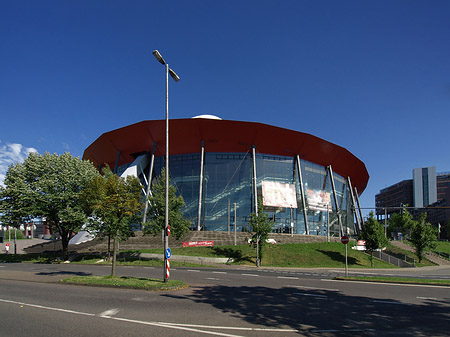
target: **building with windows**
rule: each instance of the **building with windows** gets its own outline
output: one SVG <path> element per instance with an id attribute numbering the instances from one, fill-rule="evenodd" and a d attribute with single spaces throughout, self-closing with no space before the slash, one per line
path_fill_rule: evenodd
<path id="1" fill-rule="evenodd" d="M 413 169 L 413 179 L 404 180 L 381 190 L 375 197 L 377 219 L 383 219 L 385 215 L 389 217 L 393 213 L 398 212 L 401 207 L 407 205 L 412 208 L 409 212 L 415 217 L 427 211 L 427 221 L 436 226 L 445 224 L 450 220 L 450 211 L 448 207 L 450 200 L 450 172 L 436 173 L 436 167 L 427 167 L 425 168 L 417 168 Z"/>
<path id="2" fill-rule="evenodd" d="M 183 210 L 185 218 L 189 219 L 193 230 L 233 231 L 235 225 L 237 231 L 247 230 L 250 213 L 255 212 L 259 197 L 263 200 L 265 210 L 275 222 L 275 231 L 315 235 L 341 235 L 345 233 L 354 234 L 360 230 L 362 217 L 358 207 L 358 197 L 366 187 L 369 177 L 364 163 L 344 148 L 309 134 L 259 123 L 223 120 L 214 116 L 200 116 L 189 119 L 170 120 L 169 150 L 170 154 L 169 165 L 170 182 L 184 198 L 185 206 Z M 138 123 L 105 133 L 96 140 L 85 150 L 83 158 L 92 161 L 99 169 L 107 164 L 122 176 L 133 175 L 139 177 L 146 193 L 151 193 L 151 184 L 157 178 L 165 164 L 165 120 L 151 120 Z"/>

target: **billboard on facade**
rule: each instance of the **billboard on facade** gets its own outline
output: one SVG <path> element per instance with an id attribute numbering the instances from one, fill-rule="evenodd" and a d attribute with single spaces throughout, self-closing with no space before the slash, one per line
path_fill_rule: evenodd
<path id="1" fill-rule="evenodd" d="M 291 184 L 269 181 L 263 181 L 262 184 L 263 206 L 267 206 L 278 207 L 293 208 L 297 208 L 297 201 L 296 194 L 295 185 Z"/>
<path id="2" fill-rule="evenodd" d="M 331 210 L 331 200 L 330 193 L 324 191 L 307 189 L 308 208 L 312 210 L 323 211 Z"/>

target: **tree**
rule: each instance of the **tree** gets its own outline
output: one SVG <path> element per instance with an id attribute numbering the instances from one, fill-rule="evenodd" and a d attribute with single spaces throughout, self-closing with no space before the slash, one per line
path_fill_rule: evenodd
<path id="1" fill-rule="evenodd" d="M 88 228 L 96 232 L 99 237 L 107 236 L 113 240 L 113 254 L 111 276 L 115 276 L 116 268 L 117 246 L 117 242 L 128 238 L 133 235 L 131 228 L 131 223 L 137 220 L 141 214 L 143 206 L 141 199 L 141 185 L 139 181 L 136 177 L 129 176 L 124 179 L 114 174 L 108 167 L 103 170 L 103 176 L 98 176 L 91 180 L 82 195 L 85 203 L 86 207 L 91 213 Z"/>
<path id="2" fill-rule="evenodd" d="M 420 263 L 424 257 L 425 251 L 436 247 L 437 231 L 431 224 L 425 221 L 427 214 L 423 212 L 420 216 L 418 221 L 414 221 L 414 224 L 411 229 L 410 240 L 412 244 L 415 248 L 417 257 L 418 257 Z"/>
<path id="3" fill-rule="evenodd" d="M 24 178 L 22 165 L 18 164 L 13 164 L 8 169 L 4 181 L 4 183 L 7 188 L 0 186 L 0 218 L 4 225 L 8 225 L 9 229 L 8 233 L 10 236 L 11 227 L 18 229 L 23 222 L 29 217 L 30 209 L 29 199 L 24 198 L 23 196 L 27 190 L 27 186 Z M 14 232 L 14 253 L 17 254 L 16 239 L 16 229 Z"/>
<path id="4" fill-rule="evenodd" d="M 256 266 L 259 266 L 263 255 L 263 247 L 266 245 L 269 234 L 273 229 L 273 222 L 270 220 L 268 215 L 264 212 L 264 208 L 263 203 L 261 198 L 258 199 L 258 214 L 254 213 L 250 214 L 250 218 L 249 223 L 254 234 L 251 241 L 256 242 L 257 253 L 256 262 Z"/>
<path id="5" fill-rule="evenodd" d="M 361 232 L 361 239 L 365 240 L 365 244 L 366 250 L 370 251 L 370 259 L 371 265 L 373 268 L 373 254 L 374 250 L 380 249 L 384 247 L 388 244 L 388 240 L 385 236 L 384 226 L 378 222 L 375 218 L 373 210 L 369 214 L 369 219 L 365 222 Z"/>
<path id="6" fill-rule="evenodd" d="M 404 235 L 408 233 L 411 229 L 414 224 L 414 221 L 411 214 L 410 214 L 406 208 L 403 208 L 400 213 L 393 213 L 389 219 L 389 231 L 392 232 L 397 231 L 401 231 Z"/>
<path id="7" fill-rule="evenodd" d="M 143 224 L 144 226 L 144 233 L 156 235 L 160 234 L 165 227 L 165 169 L 162 169 L 161 173 L 156 182 L 152 187 L 152 192 L 148 199 L 149 205 L 147 218 L 147 222 Z M 185 204 L 182 195 L 176 196 L 176 188 L 173 186 L 169 186 L 169 198 L 168 202 L 169 210 L 169 217 L 168 221 L 171 229 L 171 234 L 173 234 L 176 239 L 180 239 L 186 235 L 190 227 L 190 222 L 184 218 L 181 209 Z"/>
<path id="8" fill-rule="evenodd" d="M 68 244 L 70 240 L 81 228 L 88 218 L 79 196 L 89 181 L 99 174 L 92 163 L 75 158 L 69 152 L 61 155 L 45 153 L 43 156 L 36 153 L 30 153 L 23 163 L 10 166 L 5 177 L 5 188 L 2 192 L 1 203 L 1 209 L 7 209 L 6 215 L 10 221 L 19 221 L 26 217 L 43 217 L 52 232 L 58 233 L 61 238 L 64 259 L 68 259 Z"/>

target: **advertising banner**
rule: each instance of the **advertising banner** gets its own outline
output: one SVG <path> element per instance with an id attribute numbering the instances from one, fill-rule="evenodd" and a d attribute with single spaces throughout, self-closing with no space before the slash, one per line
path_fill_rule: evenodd
<path id="1" fill-rule="evenodd" d="M 214 246 L 214 241 L 190 241 L 188 242 L 182 242 L 182 247 L 192 247 L 209 246 Z"/>
<path id="2" fill-rule="evenodd" d="M 263 181 L 262 184 L 263 206 L 267 206 L 278 207 L 293 208 L 297 208 L 297 201 L 296 194 L 295 185 L 291 184 L 269 181 Z"/>
<path id="3" fill-rule="evenodd" d="M 323 191 L 319 190 L 313 190 L 307 189 L 308 208 L 312 210 L 325 211 L 330 210 L 331 212 L 331 200 L 330 193 L 328 192 Z M 328 207 L 326 206 L 329 205 Z"/>

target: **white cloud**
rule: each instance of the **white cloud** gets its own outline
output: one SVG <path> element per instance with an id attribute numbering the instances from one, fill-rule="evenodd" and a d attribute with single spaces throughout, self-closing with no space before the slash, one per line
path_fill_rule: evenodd
<path id="1" fill-rule="evenodd" d="M 0 140 L 0 184 L 3 185 L 3 181 L 5 177 L 5 174 L 9 166 L 16 163 L 22 163 L 29 154 L 33 152 L 37 153 L 38 151 L 34 148 L 30 147 L 26 147 L 21 144 L 13 143 L 2 143 Z"/>

